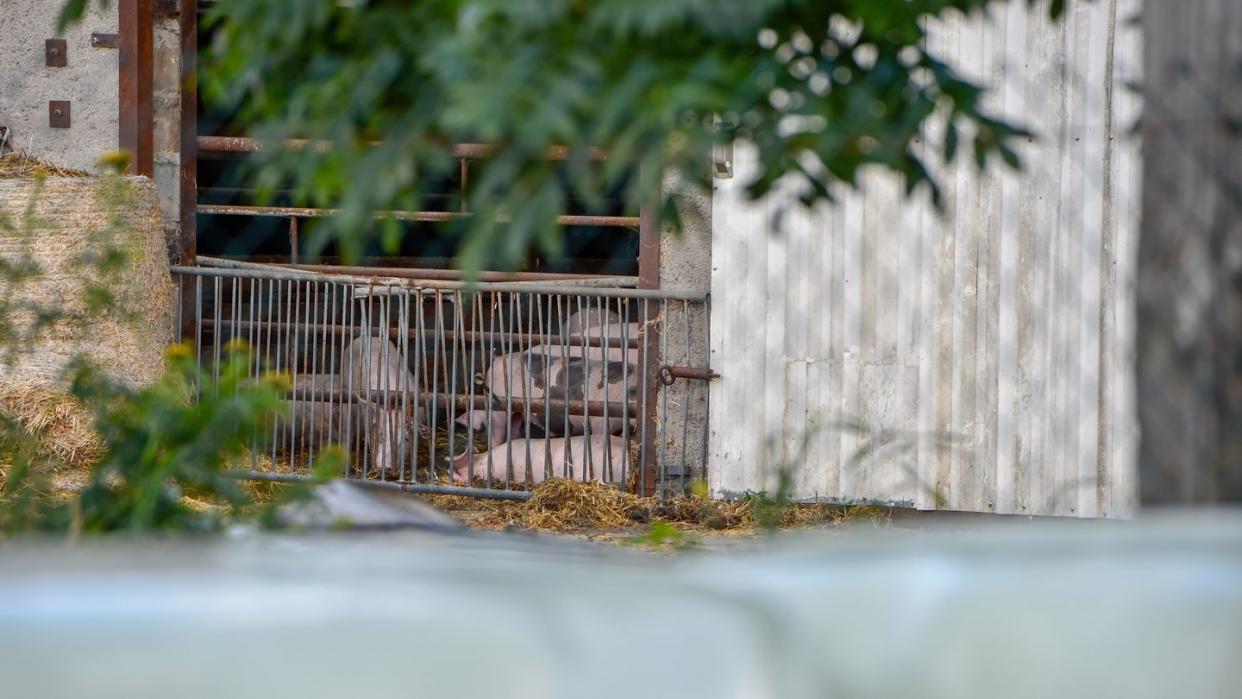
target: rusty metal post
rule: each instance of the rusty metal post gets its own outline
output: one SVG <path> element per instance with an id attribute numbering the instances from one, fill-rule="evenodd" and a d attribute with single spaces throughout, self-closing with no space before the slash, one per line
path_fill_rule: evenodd
<path id="1" fill-rule="evenodd" d="M 641 327 L 644 349 L 641 354 L 644 365 L 641 370 L 644 378 L 645 395 L 642 402 L 642 425 L 638 431 L 642 445 L 639 477 L 636 481 L 636 490 L 641 497 L 655 495 L 658 478 L 658 469 L 656 444 L 658 428 L 657 400 L 660 389 L 658 370 L 662 359 L 659 355 L 659 304 L 645 300 Z M 641 207 L 639 219 L 639 289 L 658 289 L 660 285 L 660 192 L 657 184 L 654 192 Z"/>
<path id="2" fill-rule="evenodd" d="M 178 18 L 179 23 L 181 51 L 180 145 L 179 190 L 179 232 L 178 263 L 182 265 L 195 265 L 197 254 L 197 174 L 198 152 L 197 127 L 197 17 L 197 0 L 181 0 L 181 11 Z M 189 314 L 183 314 L 182 337 L 197 342 L 196 329 Z M 193 301 L 187 285 L 183 285 L 182 308 L 189 308 L 187 304 Z"/>
<path id="3" fill-rule="evenodd" d="M 290 264 L 298 264 L 299 235 L 298 222 L 298 218 L 292 215 L 289 219 L 289 237 L 291 249 L 290 258 Z"/>
<path id="4" fill-rule="evenodd" d="M 180 183 L 180 265 L 194 265 L 197 254 L 196 236 L 198 143 L 197 132 L 197 111 L 198 107 L 197 84 L 197 0 L 181 0 L 179 23 L 181 48 Z"/>
<path id="5" fill-rule="evenodd" d="M 152 0 L 120 0 L 118 4 L 119 26 L 119 125 L 118 142 L 120 148 L 129 152 L 131 157 L 130 173 L 148 176 L 153 176 L 153 5 Z"/>

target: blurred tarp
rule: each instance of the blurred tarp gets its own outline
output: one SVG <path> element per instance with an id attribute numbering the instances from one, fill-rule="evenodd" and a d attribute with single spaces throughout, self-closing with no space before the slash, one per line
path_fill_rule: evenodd
<path id="1" fill-rule="evenodd" d="M 70 547 L 11 547 L 0 561 L 0 679 L 5 697 L 389 697 L 434 696 L 574 697 L 1099 697 L 1216 697 L 1232 695 L 1242 678 L 1242 512 L 1210 514 L 1148 517 L 1135 522 L 990 523 L 942 532 L 932 529 L 850 530 L 827 539 L 791 536 L 750 552 L 693 552 L 669 558 L 560 539 L 500 534 L 407 532 L 309 537 L 244 535 L 216 541 L 101 542 Z"/>

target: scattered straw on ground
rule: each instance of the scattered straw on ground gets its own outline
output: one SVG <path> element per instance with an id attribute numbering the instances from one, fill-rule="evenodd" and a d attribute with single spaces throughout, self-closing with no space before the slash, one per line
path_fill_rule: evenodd
<path id="1" fill-rule="evenodd" d="M 0 390 L 0 411 L 15 422 L 36 441 L 39 449 L 52 456 L 64 465 L 50 474 L 53 486 L 58 493 L 72 493 L 81 490 L 89 479 L 90 466 L 101 456 L 103 446 L 98 434 L 93 430 L 91 414 L 67 395 L 44 388 L 12 386 Z"/>
<path id="2" fill-rule="evenodd" d="M 648 525 L 654 522 L 673 523 L 686 530 L 728 535 L 755 533 L 764 527 L 793 528 L 818 524 L 842 522 L 856 518 L 852 508 L 826 504 L 786 504 L 762 503 L 752 500 L 718 501 L 700 497 L 644 498 L 601 483 L 551 479 L 535 487 L 531 499 L 523 501 L 500 501 L 450 495 L 428 495 L 428 500 L 440 509 L 458 516 L 470 527 L 487 530 L 522 529 L 544 532 L 588 533 L 592 530 L 609 530 Z"/>
<path id="3" fill-rule="evenodd" d="M 51 177 L 83 177 L 90 176 L 90 173 L 69 168 L 65 168 L 43 161 L 18 151 L 15 151 L 4 155 L 0 155 L 0 178 Z"/>

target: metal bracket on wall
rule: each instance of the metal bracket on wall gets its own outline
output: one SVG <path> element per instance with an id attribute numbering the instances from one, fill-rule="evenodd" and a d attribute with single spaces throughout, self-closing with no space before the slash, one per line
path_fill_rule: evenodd
<path id="1" fill-rule="evenodd" d="M 49 67 L 63 67 L 67 65 L 67 44 L 65 39 L 47 39 L 45 42 L 45 65 Z"/>
<path id="2" fill-rule="evenodd" d="M 92 33 L 90 39 L 91 46 L 95 48 L 108 48 L 115 49 L 118 45 L 118 35 L 114 33 Z"/>
<path id="3" fill-rule="evenodd" d="M 49 116 L 49 127 L 54 128 L 70 128 L 71 122 L 70 101 L 53 101 L 48 102 Z"/>

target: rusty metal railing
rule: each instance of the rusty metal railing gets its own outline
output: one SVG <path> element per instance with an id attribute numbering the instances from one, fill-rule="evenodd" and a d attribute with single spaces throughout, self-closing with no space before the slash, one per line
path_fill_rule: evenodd
<path id="1" fill-rule="evenodd" d="M 199 365 L 214 371 L 229 340 L 242 339 L 254 350 L 253 376 L 272 369 L 289 375 L 288 409 L 253 452 L 246 476 L 281 479 L 310 476 L 312 464 L 328 445 L 338 445 L 350 456 L 343 476 L 421 492 L 449 492 L 494 497 L 526 497 L 530 487 L 552 477 L 602 481 L 648 494 L 675 490 L 705 475 L 708 378 L 707 297 L 703 294 L 579 285 L 571 281 L 466 283 L 461 281 L 368 277 L 252 265 L 247 268 L 173 267 L 174 278 L 183 291 L 177 326 L 195 340 Z"/>

